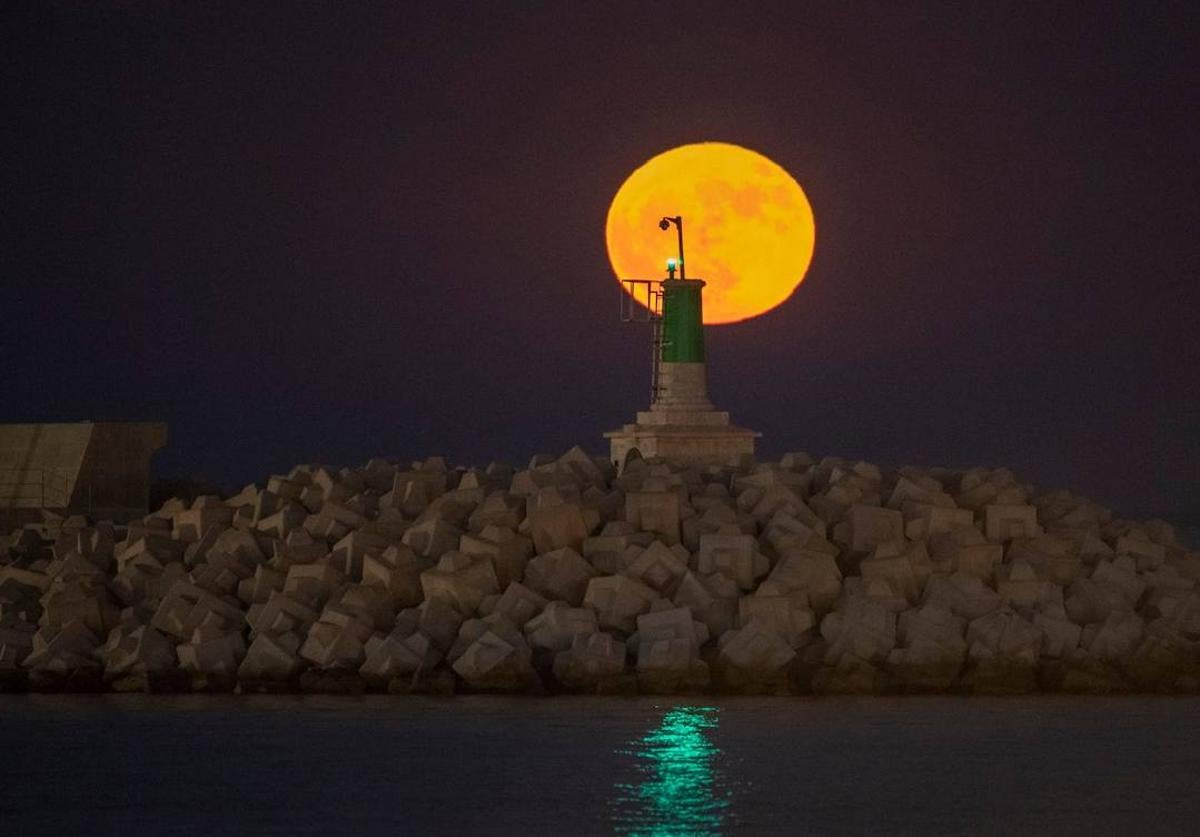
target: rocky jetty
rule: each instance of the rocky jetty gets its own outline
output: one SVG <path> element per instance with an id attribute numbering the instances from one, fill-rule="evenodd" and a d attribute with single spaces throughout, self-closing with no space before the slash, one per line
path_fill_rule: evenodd
<path id="1" fill-rule="evenodd" d="M 655 460 L 633 461 L 619 477 L 610 463 L 576 448 L 559 457 L 537 456 L 523 470 L 496 463 L 482 469 L 451 468 L 439 457 L 403 466 L 381 460 L 341 471 L 307 464 L 223 499 L 172 500 L 141 520 L 121 525 L 78 518 L 50 519 L 0 539 L 0 688 L 17 691 L 209 691 L 631 693 L 963 693 L 1200 691 L 1200 555 L 1177 542 L 1170 524 L 1120 520 L 1098 504 L 1063 491 L 1038 493 L 1007 470 L 883 469 L 867 463 L 793 453 L 773 462 L 702 468 Z"/>

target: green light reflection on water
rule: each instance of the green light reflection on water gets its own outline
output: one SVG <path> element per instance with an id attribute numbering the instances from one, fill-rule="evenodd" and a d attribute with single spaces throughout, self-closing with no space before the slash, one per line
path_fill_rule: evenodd
<path id="1" fill-rule="evenodd" d="M 718 786 L 715 763 L 721 752 L 705 735 L 705 731 L 717 727 L 717 709 L 713 707 L 679 706 L 667 711 L 658 727 L 620 753 L 634 757 L 634 767 L 644 778 L 639 784 L 617 784 L 613 818 L 616 833 L 662 837 L 669 835 L 714 835 L 720 833 L 729 801 Z"/>

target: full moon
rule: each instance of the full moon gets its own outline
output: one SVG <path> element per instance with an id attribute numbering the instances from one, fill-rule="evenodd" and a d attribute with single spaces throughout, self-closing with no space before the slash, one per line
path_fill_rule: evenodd
<path id="1" fill-rule="evenodd" d="M 784 168 L 757 152 L 729 143 L 708 142 L 679 146 L 655 156 L 633 172 L 617 191 L 608 212 L 606 224 L 607 251 L 617 279 L 664 279 L 667 259 L 677 256 L 676 230 L 661 231 L 658 223 L 663 216 L 682 215 L 684 223 L 684 252 L 687 277 L 705 280 L 704 323 L 712 324 L 734 323 L 763 314 L 784 302 L 803 280 L 812 258 L 815 239 L 814 217 L 809 201 L 797 181 Z"/>

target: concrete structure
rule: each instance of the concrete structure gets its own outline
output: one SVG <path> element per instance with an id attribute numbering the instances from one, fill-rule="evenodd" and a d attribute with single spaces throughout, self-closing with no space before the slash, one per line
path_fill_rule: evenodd
<path id="1" fill-rule="evenodd" d="M 148 506 L 151 455 L 166 444 L 167 428 L 163 423 L 82 423 L 0 424 L 0 532 L 42 519 L 43 510 L 62 515 L 83 514 L 93 518 L 122 522 L 145 515 Z"/>
<path id="2" fill-rule="evenodd" d="M 621 693 L 713 690 L 738 693 L 1117 692 L 1133 690 L 1200 695 L 1200 558 L 1165 522 L 1122 520 L 1093 502 L 1062 492 L 1039 494 L 1006 471 L 901 468 L 898 472 L 832 457 L 816 461 L 802 453 L 716 472 L 668 461 L 616 474 L 607 457 L 586 458 L 574 449 L 555 459 L 537 456 L 524 471 L 490 468 L 497 493 L 543 483 L 525 502 L 505 506 L 508 524 L 499 524 L 473 473 L 434 459 L 404 465 L 373 460 L 362 468 L 297 467 L 224 498 L 172 499 L 148 517 L 117 526 L 70 521 L 55 536 L 36 526 L 0 538 L 0 691 L 216 691 L 424 692 L 485 691 Z M 883 498 L 908 507 L 918 487 L 950 511 L 1000 496 L 947 532 L 908 534 Z M 582 554 L 552 538 L 538 549 L 530 536 L 534 512 L 563 506 L 583 521 Z M 380 487 L 436 484 L 437 490 L 392 500 L 413 503 L 399 524 Z M 420 520 L 479 527 L 402 543 Z M 985 529 L 1017 517 L 1023 533 L 999 532 L 1006 544 L 987 542 Z M 304 520 L 289 533 L 268 522 L 284 509 Z M 467 545 L 523 543 L 535 554 L 510 553 Z"/>
<path id="3" fill-rule="evenodd" d="M 610 460 L 621 469 L 630 457 L 660 457 L 696 464 L 733 464 L 754 453 L 754 440 L 761 434 L 731 424 L 729 413 L 715 409 L 708 397 L 702 309 L 703 280 L 670 278 L 659 283 L 660 291 L 647 291 L 648 317 L 654 330 L 654 369 L 650 410 L 637 412 L 635 422 L 604 434 L 610 442 Z"/>

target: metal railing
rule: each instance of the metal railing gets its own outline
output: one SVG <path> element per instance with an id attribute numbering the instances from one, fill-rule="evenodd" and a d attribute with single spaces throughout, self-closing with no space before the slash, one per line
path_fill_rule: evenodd
<path id="1" fill-rule="evenodd" d="M 661 289 L 661 280 L 647 280 L 627 279 L 621 280 L 622 290 L 620 297 L 620 321 L 626 323 L 645 323 L 650 325 L 652 349 L 651 378 L 651 405 L 657 400 L 660 387 L 660 362 L 662 351 L 662 309 L 663 293 Z"/>

